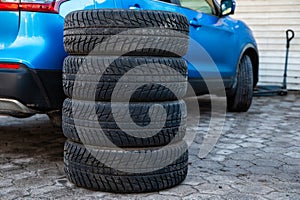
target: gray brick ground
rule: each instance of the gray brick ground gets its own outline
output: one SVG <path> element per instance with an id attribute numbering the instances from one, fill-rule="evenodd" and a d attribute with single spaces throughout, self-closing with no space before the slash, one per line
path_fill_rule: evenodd
<path id="1" fill-rule="evenodd" d="M 214 199 L 218 200 L 233 199 L 300 199 L 300 115 L 299 111 L 300 105 L 300 94 L 294 93 L 284 97 L 255 98 L 249 113 L 227 113 L 224 131 L 211 153 L 203 159 L 197 157 L 200 145 L 203 140 L 203 136 L 208 129 L 209 115 L 205 106 L 201 107 L 204 111 L 201 115 L 199 124 L 193 127 L 188 127 L 188 131 L 193 131 L 198 134 L 190 148 L 189 171 L 187 178 L 181 186 L 159 192 L 151 193 L 122 195 L 91 191 L 79 188 L 70 183 L 66 178 L 63 171 L 63 144 L 65 140 L 60 130 L 52 127 L 46 115 L 39 115 L 26 119 L 17 119 L 9 117 L 0 116 L 0 163 L 0 199 L 118 199 L 169 200 Z M 201 98 L 200 103 L 207 105 L 206 99 Z M 190 114 L 191 119 L 195 120 L 200 117 Z"/>

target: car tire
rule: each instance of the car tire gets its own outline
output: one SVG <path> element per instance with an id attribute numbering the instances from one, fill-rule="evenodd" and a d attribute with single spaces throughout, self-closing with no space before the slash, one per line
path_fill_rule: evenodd
<path id="1" fill-rule="evenodd" d="M 105 149 L 100 147 L 84 146 L 80 144 L 69 141 L 65 142 L 64 155 L 64 170 L 69 180 L 78 186 L 94 190 L 98 190 L 106 192 L 131 193 L 152 192 L 172 187 L 182 182 L 186 177 L 188 169 L 188 154 L 187 145 L 185 142 L 181 142 L 161 148 L 156 148 L 140 149 L 136 148 L 119 150 L 115 149 Z"/>
<path id="2" fill-rule="evenodd" d="M 253 68 L 251 60 L 249 56 L 245 55 L 244 55 L 241 60 L 238 67 L 237 78 L 237 83 L 234 95 L 228 97 L 227 102 L 228 107 L 228 111 L 235 112 L 247 112 L 250 107 L 252 102 L 253 94 Z"/>
<path id="3" fill-rule="evenodd" d="M 142 102 L 145 101 L 167 101 L 181 99 L 186 95 L 187 87 L 187 63 L 181 58 L 149 57 L 131 57 L 127 56 L 123 57 L 101 56 L 69 56 L 64 60 L 63 75 L 63 88 L 66 95 L 71 98 L 95 101 L 112 101 L 112 93 L 118 101 L 126 101 L 126 98 L 130 98 L 130 101 Z M 122 86 L 116 87 L 117 84 L 122 84 Z M 74 88 L 74 83 L 77 86 Z"/>
<path id="4" fill-rule="evenodd" d="M 141 103 L 131 102 L 129 105 L 130 117 L 128 114 L 126 104 L 122 103 L 96 102 L 66 99 L 63 105 L 63 131 L 65 136 L 71 140 L 80 143 L 97 146 L 107 146 L 111 147 L 112 145 L 122 147 L 145 147 L 164 146 L 182 140 L 185 135 L 187 115 L 186 105 L 184 101 L 160 102 L 155 102 Z M 161 106 L 165 109 L 167 115 L 165 119 L 161 112 L 150 111 L 152 106 L 159 104 Z M 120 124 L 116 123 L 115 118 L 116 115 L 123 119 L 121 123 L 123 127 L 120 127 Z M 141 128 L 138 129 L 134 129 L 133 123 Z M 149 111 L 153 115 L 151 120 L 149 116 Z M 114 111 L 117 110 L 117 113 L 113 113 L 112 106 L 114 106 Z M 147 128 L 148 124 L 152 128 Z"/>
<path id="5" fill-rule="evenodd" d="M 89 54 L 104 55 L 115 55 L 120 56 L 124 54 L 130 55 L 163 56 L 172 56 L 179 57 L 185 55 L 187 51 L 189 43 L 189 25 L 187 19 L 183 15 L 173 12 L 146 10 L 133 10 L 111 9 L 99 9 L 97 10 L 90 10 L 76 11 L 69 14 L 65 17 L 64 36 L 64 44 L 66 52 L 73 55 L 85 55 Z"/>

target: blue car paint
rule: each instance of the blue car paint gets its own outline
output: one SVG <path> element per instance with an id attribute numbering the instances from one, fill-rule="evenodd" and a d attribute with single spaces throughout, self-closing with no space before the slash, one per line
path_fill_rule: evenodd
<path id="1" fill-rule="evenodd" d="M 12 43 L 13 43 L 17 36 L 19 28 L 19 12 L 11 12 L 7 11 L 9 12 L 0 12 L 0 25 L 1 29 L 0 34 L 0 52 L 2 52 Z"/>
<path id="2" fill-rule="evenodd" d="M 62 29 L 64 22 L 64 18 L 59 15 L 46 13 L 28 12 L 20 12 L 20 24 L 17 37 L 5 48 L 5 50 L 0 52 L 0 62 L 15 62 L 24 64 L 28 67 L 32 69 L 49 69 L 54 70 L 61 69 L 63 60 L 67 54 L 65 53 L 63 45 L 63 33 Z"/>
<path id="3" fill-rule="evenodd" d="M 240 58 L 246 47 L 250 47 L 256 50 L 256 44 L 249 28 L 243 22 L 227 17 L 220 18 L 216 16 L 205 14 L 176 5 L 155 0 L 70 0 L 62 4 L 60 8 L 60 14 L 24 12 L 1 12 L 0 17 L 6 19 L 6 22 L 2 21 L 0 25 L 4 26 L 6 31 L 0 33 L 0 62 L 12 62 L 23 63 L 28 67 L 34 69 L 53 70 L 62 68 L 62 64 L 66 54 L 63 47 L 63 25 L 64 17 L 70 12 L 76 10 L 100 8 L 120 8 L 127 9 L 135 7 L 139 9 L 161 10 L 177 12 L 183 14 L 191 21 L 197 22 L 200 26 L 190 26 L 190 36 L 192 41 L 195 41 L 205 49 L 214 62 L 218 69 L 211 67 L 211 62 L 205 63 L 201 56 L 197 56 L 197 50 L 191 41 L 188 55 L 185 57 L 188 63 L 190 79 L 201 79 L 201 74 L 213 79 L 217 73 L 221 73 L 221 77 L 234 79 Z M 20 20 L 19 27 L 16 23 Z"/>
<path id="4" fill-rule="evenodd" d="M 71 11 L 80 10 L 94 9 L 95 7 L 95 1 L 93 0 L 70 0 L 72 1 L 67 1 L 62 4 L 61 4 L 59 12 L 60 16 L 62 16 L 64 18 L 67 14 L 71 12 Z M 109 3 L 111 6 L 112 4 L 108 2 L 113 2 L 111 1 L 106 0 L 105 3 Z"/>

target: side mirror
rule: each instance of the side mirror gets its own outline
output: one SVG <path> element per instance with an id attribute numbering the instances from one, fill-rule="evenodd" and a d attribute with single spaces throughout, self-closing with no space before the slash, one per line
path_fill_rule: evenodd
<path id="1" fill-rule="evenodd" d="M 229 15 L 234 14 L 235 10 L 236 4 L 235 0 L 222 0 L 221 3 L 220 7 L 222 8 L 220 8 L 221 12 L 221 16 L 225 16 Z"/>

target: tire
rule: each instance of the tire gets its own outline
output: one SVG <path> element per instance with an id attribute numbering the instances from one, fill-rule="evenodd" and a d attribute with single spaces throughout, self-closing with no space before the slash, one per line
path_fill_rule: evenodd
<path id="1" fill-rule="evenodd" d="M 131 120 L 126 119 L 127 111 L 128 111 L 124 103 L 115 103 L 112 105 L 116 108 L 117 113 L 112 114 L 112 107 L 111 103 L 103 102 L 95 102 L 66 99 L 63 105 L 63 131 L 65 136 L 71 140 L 80 143 L 88 145 L 112 147 L 112 146 L 127 147 L 150 147 L 163 146 L 180 141 L 185 136 L 186 128 L 186 119 L 187 115 L 185 101 L 162 102 L 142 103 L 129 103 L 130 116 L 127 117 Z M 149 117 L 150 108 L 156 104 L 162 105 L 168 115 L 165 119 L 162 113 L 151 111 L 153 118 Z M 125 119 L 117 124 L 114 117 L 116 117 Z M 71 113 L 76 110 L 75 114 Z M 97 113 L 93 115 L 90 113 L 96 113 Z"/>
<path id="2" fill-rule="evenodd" d="M 247 112 L 249 109 L 251 105 L 253 96 L 253 83 L 254 85 L 253 76 L 253 68 L 251 60 L 249 56 L 245 55 L 246 56 L 243 56 L 240 62 L 237 75 L 237 82 L 235 94 L 227 98 L 228 110 L 228 111 L 235 112 Z"/>
<path id="3" fill-rule="evenodd" d="M 188 155 L 187 144 L 183 142 L 178 143 L 161 148 L 126 149 L 122 150 L 112 149 L 105 149 L 98 147 L 94 147 L 90 146 L 86 147 L 80 144 L 79 144 L 68 141 L 65 143 L 64 158 L 65 172 L 69 180 L 79 187 L 107 192 L 128 193 L 136 193 L 157 191 L 175 186 L 182 182 L 186 178 L 188 167 Z"/>
<path id="4" fill-rule="evenodd" d="M 167 101 L 181 99 L 186 95 L 187 87 L 187 66 L 185 61 L 181 58 L 140 57 L 117 57 L 90 56 L 86 57 L 76 56 L 69 56 L 64 60 L 63 75 L 63 88 L 66 95 L 71 98 L 86 100 L 107 101 L 111 101 L 113 92 L 114 92 L 114 98 L 120 101 L 126 101 L 126 97 L 133 101 L 137 102 L 152 101 Z M 74 84 L 76 84 L 76 88 L 74 90 Z M 121 86 L 116 87 L 117 83 Z"/>
<path id="5" fill-rule="evenodd" d="M 188 20 L 183 15 L 171 12 L 147 10 L 132 10 L 110 9 L 101 9 L 96 10 L 85 10 L 72 12 L 66 16 L 64 30 L 64 44 L 66 52 L 72 55 L 85 55 L 89 54 L 104 55 L 115 55 L 119 56 L 125 54 L 129 55 L 166 56 L 172 56 L 179 57 L 185 55 L 187 52 L 189 41 L 189 27 Z"/>

